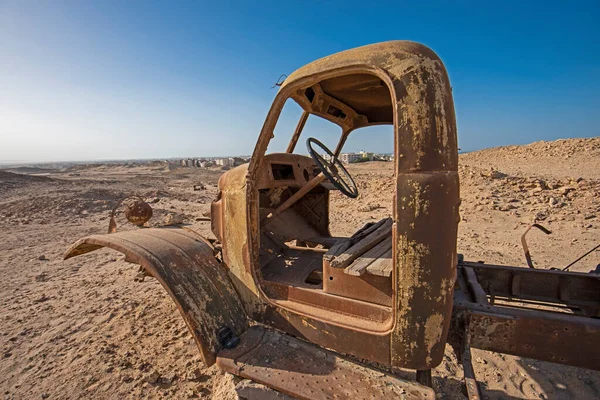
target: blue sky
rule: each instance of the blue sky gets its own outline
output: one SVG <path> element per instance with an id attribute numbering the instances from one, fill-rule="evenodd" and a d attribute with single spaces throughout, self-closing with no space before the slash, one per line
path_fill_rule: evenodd
<path id="1" fill-rule="evenodd" d="M 384 40 L 401 39 L 423 42 L 439 54 L 450 73 L 457 115 L 460 147 L 464 150 L 561 138 L 599 136 L 600 117 L 600 6 L 598 2 L 507 1 L 499 2 L 464 1 L 324 2 L 246 2 L 54 1 L 0 0 L 0 162 L 142 158 L 250 154 L 276 91 L 270 88 L 278 77 L 313 60 L 341 50 Z M 375 129 L 352 137 L 347 149 L 388 150 L 391 142 L 389 130 Z M 298 109 L 286 109 L 271 150 L 282 150 L 289 131 L 295 125 Z M 339 132 L 317 121 L 308 121 L 308 135 L 330 139 Z"/>

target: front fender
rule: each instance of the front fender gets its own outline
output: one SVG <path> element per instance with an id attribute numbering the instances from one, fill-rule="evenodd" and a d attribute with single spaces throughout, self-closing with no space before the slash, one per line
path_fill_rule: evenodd
<path id="1" fill-rule="evenodd" d="M 221 348 L 216 332 L 224 326 L 229 327 L 237 337 L 248 328 L 248 320 L 241 302 L 222 264 L 215 258 L 212 246 L 199 235 L 187 230 L 176 228 L 149 228 L 111 234 L 93 235 L 80 239 L 69 248 L 63 257 L 67 259 L 105 247 L 124 253 L 126 261 L 141 265 L 147 273 L 159 281 L 176 304 L 188 327 L 200 351 L 204 364 L 209 366 L 215 363 L 216 355 Z"/>

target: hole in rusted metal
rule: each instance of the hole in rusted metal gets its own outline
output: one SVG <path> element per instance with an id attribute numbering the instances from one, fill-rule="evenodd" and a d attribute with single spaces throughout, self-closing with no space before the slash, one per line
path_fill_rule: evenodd
<path id="1" fill-rule="evenodd" d="M 345 119 L 346 118 L 346 114 L 340 109 L 330 104 L 327 110 L 327 113 L 333 116 L 341 119 Z"/>
<path id="2" fill-rule="evenodd" d="M 315 93 L 311 86 L 305 90 L 305 95 L 308 100 L 312 103 L 313 99 L 314 99 Z"/>

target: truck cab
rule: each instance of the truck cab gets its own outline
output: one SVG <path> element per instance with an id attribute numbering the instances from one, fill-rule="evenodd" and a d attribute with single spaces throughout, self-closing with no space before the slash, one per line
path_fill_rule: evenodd
<path id="1" fill-rule="evenodd" d="M 456 240 L 459 200 L 456 128 L 450 85 L 442 62 L 432 51 L 417 43 L 394 41 L 345 51 L 316 61 L 296 71 L 285 79 L 266 118 L 250 162 L 226 172 L 220 179 L 218 199 L 212 204 L 212 229 L 221 247 L 224 262 L 251 319 L 330 349 L 385 365 L 423 370 L 432 368 L 441 362 L 452 310 L 452 297 L 456 271 Z M 363 128 L 383 124 L 392 125 L 394 134 L 393 216 L 380 221 L 368 222 L 349 237 L 333 237 L 329 232 L 330 192 L 334 189 L 355 200 L 359 189 L 339 158 L 349 137 Z M 284 104 L 293 100 L 303 109 L 296 129 L 290 133 L 286 153 L 266 153 Z M 340 128 L 337 147 L 330 149 L 304 129 L 308 118 L 320 118 Z M 305 143 L 308 156 L 296 150 Z"/>

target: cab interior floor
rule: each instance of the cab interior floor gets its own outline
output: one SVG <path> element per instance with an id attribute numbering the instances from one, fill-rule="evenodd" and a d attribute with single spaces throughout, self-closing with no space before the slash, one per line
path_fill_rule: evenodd
<path id="1" fill-rule="evenodd" d="M 262 268 L 263 279 L 281 284 L 312 289 L 322 289 L 322 263 L 323 253 L 307 248 L 306 250 L 302 249 L 287 249 L 280 255 L 268 261 Z"/>

